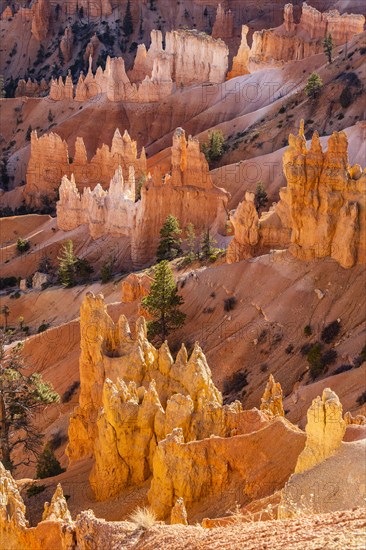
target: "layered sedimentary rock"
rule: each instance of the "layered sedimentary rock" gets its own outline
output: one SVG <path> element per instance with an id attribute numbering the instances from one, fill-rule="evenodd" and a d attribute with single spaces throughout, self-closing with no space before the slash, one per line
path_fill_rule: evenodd
<path id="1" fill-rule="evenodd" d="M 123 178 L 128 182 L 130 175 L 130 166 L 134 170 L 137 181 L 146 173 L 146 157 L 144 149 L 138 157 L 136 142 L 131 139 L 127 131 L 122 135 L 117 128 L 112 139 L 111 148 L 104 144 L 99 148 L 89 162 L 83 138 L 77 137 L 75 144 L 75 153 L 72 163 L 69 157 L 69 152 L 67 144 L 61 137 L 54 133 L 46 134 L 38 138 L 36 131 L 32 132 L 30 157 L 27 169 L 24 197 L 27 203 L 33 206 L 41 206 L 43 196 L 53 199 L 64 175 L 70 178 L 74 174 L 78 190 L 81 191 L 85 188 L 100 183 L 102 188 L 108 188 L 117 168 L 121 165 Z"/>
<path id="2" fill-rule="evenodd" d="M 32 7 L 33 14 L 32 15 L 32 22 L 31 31 L 33 35 L 37 41 L 42 42 L 46 37 L 49 31 L 51 19 L 51 5 L 49 0 L 37 0 Z"/>
<path id="3" fill-rule="evenodd" d="M 284 23 L 278 27 L 254 32 L 252 44 L 249 52 L 246 39 L 246 33 L 243 29 L 242 40 L 238 55 L 234 57 L 232 70 L 229 74 L 229 78 L 237 76 L 263 68 L 279 66 L 287 62 L 298 60 L 324 52 L 323 41 L 326 35 L 331 34 L 334 45 L 341 45 L 352 39 L 355 35 L 363 32 L 365 23 L 365 16 L 344 13 L 341 16 L 337 10 L 332 10 L 322 13 L 304 2 L 302 6 L 302 14 L 298 25 L 294 20 L 292 3 L 284 6 Z"/>
<path id="4" fill-rule="evenodd" d="M 108 234 L 125 236 L 131 239 L 131 260 L 134 267 L 146 266 L 154 259 L 159 239 L 160 230 L 167 216 L 171 214 L 177 217 L 183 229 L 189 223 L 193 223 L 198 233 L 210 226 L 215 231 L 224 231 L 228 195 L 225 191 L 214 186 L 211 179 L 207 162 L 200 150 L 199 142 L 191 137 L 187 140 L 183 130 L 178 128 L 173 138 L 171 172 L 163 177 L 158 168 L 144 180 L 141 189 L 141 199 L 136 202 L 135 181 L 136 177 L 130 169 L 127 176 L 117 171 L 111 182 L 109 191 L 105 193 L 99 185 L 92 191 L 87 187 L 80 196 L 73 178 L 64 177 L 60 189 L 60 199 L 57 206 L 59 228 L 67 232 L 83 224 L 88 225 L 91 236 L 95 238 Z"/>
<path id="5" fill-rule="evenodd" d="M 71 26 L 70 25 L 66 27 L 64 34 L 61 39 L 60 44 L 60 49 L 63 55 L 65 63 L 66 62 L 67 63 L 71 60 L 72 56 L 74 37 Z"/>
<path id="6" fill-rule="evenodd" d="M 226 9 L 222 4 L 219 4 L 217 8 L 216 19 L 212 31 L 212 38 L 232 38 L 234 30 L 234 17 L 232 12 L 230 9 Z"/>
<path id="7" fill-rule="evenodd" d="M 49 97 L 54 101 L 65 100 L 72 101 L 74 96 L 74 88 L 70 71 L 69 72 L 64 81 L 61 75 L 58 79 L 52 78 L 50 84 L 50 90 Z"/>
<path id="8" fill-rule="evenodd" d="M 31 548 L 35 550 L 43 550 L 48 547 L 57 550 L 70 550 L 75 547 L 74 527 L 60 484 L 57 488 L 50 504 L 46 503 L 42 521 L 35 527 L 30 528 L 26 516 L 26 509 L 22 498 L 15 482 L 11 475 L 0 462 L 0 536 L 1 546 L 7 550 L 25 550 Z"/>
<path id="9" fill-rule="evenodd" d="M 295 473 L 301 473 L 312 468 L 334 454 L 334 453 L 340 446 L 344 436 L 346 428 L 346 424 L 342 416 L 342 406 L 337 395 L 331 389 L 327 388 L 323 390 L 322 397 L 318 396 L 312 403 L 307 413 L 306 437 L 307 436 L 305 448 L 300 455 L 296 464 Z"/>
<path id="10" fill-rule="evenodd" d="M 145 274 L 138 275 L 134 273 L 130 273 L 122 282 L 121 287 L 121 303 L 129 303 L 134 302 L 138 300 L 141 301 L 141 299 L 149 293 L 152 281 L 151 277 Z"/>
<path id="11" fill-rule="evenodd" d="M 242 25 L 242 34 L 241 43 L 237 55 L 233 59 L 232 70 L 228 73 L 227 78 L 229 79 L 250 73 L 249 72 L 248 66 L 251 50 L 247 42 L 247 35 L 249 31 L 249 27 L 246 25 Z"/>
<path id="12" fill-rule="evenodd" d="M 323 152 L 317 132 L 314 133 L 309 150 L 304 135 L 303 121 L 297 136 L 290 134 L 289 145 L 283 156 L 283 167 L 288 186 L 281 189 L 279 203 L 257 221 L 253 208 L 246 198 L 232 218 L 235 235 L 229 248 L 228 262 L 247 258 L 258 250 L 268 250 L 273 247 L 289 248 L 290 252 L 300 259 L 309 260 L 326 257 L 332 257 L 344 268 L 366 263 L 366 172 L 358 165 L 351 167 L 348 160 L 348 144 L 345 132 L 335 132 L 329 137 L 327 151 Z M 259 248 L 253 250 L 249 246 L 257 239 Z"/>

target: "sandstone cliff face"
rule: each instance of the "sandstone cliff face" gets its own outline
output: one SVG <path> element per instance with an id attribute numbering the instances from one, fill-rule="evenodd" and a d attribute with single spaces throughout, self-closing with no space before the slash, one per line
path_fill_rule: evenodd
<path id="1" fill-rule="evenodd" d="M 16 484 L 11 475 L 0 462 L 0 538 L 2 547 L 8 550 L 42 550 L 49 548 L 56 550 L 71 550 L 75 548 L 74 527 L 60 484 L 57 488 L 50 504 L 46 503 L 42 521 L 35 527 L 30 528 L 25 516 L 26 510 L 24 503 Z"/>
<path id="2" fill-rule="evenodd" d="M 346 424 L 342 416 L 342 406 L 337 395 L 327 387 L 323 392 L 322 397 L 318 397 L 314 399 L 311 406 L 308 411 L 307 416 L 306 434 L 307 436 L 305 448 L 298 458 L 295 470 L 295 473 L 301 473 L 309 469 L 322 462 L 329 457 L 340 447 L 346 428 Z"/>
<path id="3" fill-rule="evenodd" d="M 103 188 L 107 188 L 118 167 L 121 166 L 124 180 L 129 182 L 130 176 L 130 167 L 134 170 L 137 181 L 147 172 L 145 150 L 138 158 L 136 142 L 131 139 L 127 131 L 122 135 L 117 128 L 113 137 L 111 148 L 104 144 L 98 149 L 90 161 L 88 160 L 85 145 L 82 138 L 77 138 L 75 145 L 75 155 L 71 164 L 67 144 L 56 134 L 50 133 L 38 138 L 36 131 L 32 132 L 30 157 L 27 169 L 26 179 L 27 183 L 24 189 L 24 197 L 27 203 L 33 206 L 40 206 L 42 194 L 52 199 L 55 197 L 55 191 L 59 186 L 62 178 L 65 174 L 69 179 L 73 173 L 79 192 L 85 188 L 100 183 Z"/>
<path id="4" fill-rule="evenodd" d="M 258 242 L 258 250 L 268 250 L 273 247 L 289 248 L 290 252 L 300 259 L 309 260 L 327 257 L 335 259 L 342 267 L 347 268 L 366 262 L 366 193 L 365 189 L 366 173 L 358 164 L 352 167 L 348 163 L 347 138 L 343 132 L 335 132 L 329 137 L 327 151 L 323 153 L 318 134 L 314 133 L 309 150 L 307 147 L 302 122 L 298 136 L 290 135 L 288 148 L 283 155 L 283 167 L 288 186 L 280 191 L 280 202 L 268 212 L 263 214 L 258 222 L 252 205 L 247 195 L 231 219 L 235 234 L 234 238 L 228 249 L 228 262 L 237 261 L 254 255 L 257 250 L 251 246 Z"/>
<path id="5" fill-rule="evenodd" d="M 141 81 L 145 75 L 150 76 L 155 62 L 157 68 L 164 62 L 166 66 L 164 73 L 164 78 L 171 77 L 177 87 L 206 83 L 219 83 L 224 82 L 228 66 L 228 48 L 222 40 L 216 40 L 204 33 L 200 33 L 194 30 L 179 30 L 165 33 L 165 48 L 163 48 L 163 37 L 161 31 L 151 31 L 151 45 L 148 51 L 143 45 L 138 48 L 134 66 L 131 75 L 132 81 Z"/>
<path id="6" fill-rule="evenodd" d="M 13 14 L 12 10 L 10 6 L 6 6 L 4 10 L 1 15 L 1 19 L 3 20 L 7 20 L 13 16 Z"/>
<path id="7" fill-rule="evenodd" d="M 223 231 L 225 224 L 225 208 L 229 197 L 225 191 L 214 186 L 211 179 L 207 162 L 200 150 L 199 142 L 189 137 L 188 141 L 183 130 L 178 128 L 173 139 L 171 173 L 162 178 L 161 173 L 157 170 L 146 178 L 141 189 L 141 200 L 136 201 L 134 166 L 142 163 L 135 158 L 127 177 L 117 168 L 107 193 L 98 184 L 92 192 L 89 188 L 84 189 L 81 196 L 77 190 L 75 179 L 64 177 L 60 188 L 60 199 L 57 205 L 58 225 L 61 230 L 69 231 L 83 224 L 88 226 L 91 235 L 94 239 L 109 234 L 128 237 L 131 242 L 131 260 L 134 267 L 146 266 L 154 259 L 158 243 L 161 226 L 169 214 L 176 216 L 183 228 L 189 223 L 193 223 L 198 233 L 209 227 L 215 231 Z M 77 155 L 69 170 L 78 165 Z M 128 157 L 127 152 L 124 157 L 126 163 Z"/>

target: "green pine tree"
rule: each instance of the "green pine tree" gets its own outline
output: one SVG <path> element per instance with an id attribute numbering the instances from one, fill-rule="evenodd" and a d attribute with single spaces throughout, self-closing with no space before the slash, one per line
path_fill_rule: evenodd
<path id="1" fill-rule="evenodd" d="M 174 330 L 182 326 L 184 323 L 186 316 L 179 308 L 183 303 L 183 298 L 179 295 L 172 271 L 167 260 L 163 260 L 155 267 L 154 274 L 154 278 L 149 295 L 142 299 L 142 304 L 152 317 L 152 320 L 148 322 L 148 334 L 149 338 L 153 338 L 157 337 L 163 343 L 169 334 Z"/>
<path id="2" fill-rule="evenodd" d="M 329 33 L 324 39 L 323 43 L 324 51 L 324 52 L 328 59 L 328 62 L 331 63 L 332 61 L 333 48 L 334 46 L 331 34 Z"/>
<path id="3" fill-rule="evenodd" d="M 158 261 L 167 260 L 171 260 L 177 257 L 181 252 L 181 240 L 179 237 L 181 231 L 178 220 L 171 214 L 167 216 L 167 217 L 160 231 L 160 240 L 156 255 Z"/>
<path id="4" fill-rule="evenodd" d="M 122 29 L 126 37 L 129 37 L 133 32 L 133 23 L 131 9 L 130 0 L 128 0 L 125 15 L 123 21 Z"/>
<path id="5" fill-rule="evenodd" d="M 196 249 L 197 239 L 194 226 L 192 223 L 188 223 L 186 229 L 186 241 L 187 251 L 186 258 L 191 262 L 195 259 L 196 255 Z"/>
<path id="6" fill-rule="evenodd" d="M 36 466 L 36 477 L 40 479 L 56 476 L 65 471 L 65 469 L 61 467 L 60 463 L 57 459 L 52 448 L 51 447 L 50 443 L 47 443 L 38 458 Z"/>
<path id="7" fill-rule="evenodd" d="M 43 410 L 47 404 L 58 402 L 60 397 L 53 389 L 52 385 L 44 381 L 39 373 L 29 374 L 29 366 L 25 364 L 22 354 L 22 344 L 18 344 L 5 352 L 5 340 L 3 336 L 0 340 L 0 459 L 6 468 L 11 470 L 30 459 L 30 455 L 37 455 L 42 438 L 35 422 L 35 415 Z M 15 457 L 21 457 L 19 464 L 13 462 Z M 14 456 L 13 451 L 17 451 Z"/>
<path id="8" fill-rule="evenodd" d="M 258 182 L 256 187 L 254 204 L 258 213 L 268 204 L 268 196 L 265 190 L 264 186 L 262 182 Z"/>
<path id="9" fill-rule="evenodd" d="M 73 252 L 73 242 L 69 239 L 64 245 L 61 251 L 61 255 L 57 258 L 59 262 L 59 267 L 58 271 L 59 281 L 63 286 L 68 287 L 73 287 L 76 283 L 76 269 L 77 259 Z"/>
<path id="10" fill-rule="evenodd" d="M 225 150 L 225 138 L 221 130 L 214 130 L 211 132 L 209 132 L 208 137 L 209 138 L 208 142 L 202 144 L 202 150 L 205 155 L 207 161 L 209 162 L 214 161 L 220 159 L 223 154 Z"/>
<path id="11" fill-rule="evenodd" d="M 201 242 L 201 254 L 202 258 L 206 259 L 208 258 L 214 253 L 216 241 L 215 240 L 212 236 L 208 227 L 207 230 L 204 231 Z"/>
<path id="12" fill-rule="evenodd" d="M 314 99 L 318 96 L 323 85 L 323 82 L 321 78 L 318 73 L 314 72 L 309 76 L 309 77 L 306 85 L 304 90 L 306 94 L 307 95 L 312 99 Z"/>

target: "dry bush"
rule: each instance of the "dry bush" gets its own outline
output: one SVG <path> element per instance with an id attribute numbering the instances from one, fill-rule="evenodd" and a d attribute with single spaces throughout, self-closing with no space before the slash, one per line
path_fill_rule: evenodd
<path id="1" fill-rule="evenodd" d="M 157 521 L 156 514 L 155 516 L 154 512 L 145 507 L 138 507 L 131 515 L 129 519 L 135 524 L 137 528 L 143 529 L 145 530 L 149 529 L 155 525 Z"/>

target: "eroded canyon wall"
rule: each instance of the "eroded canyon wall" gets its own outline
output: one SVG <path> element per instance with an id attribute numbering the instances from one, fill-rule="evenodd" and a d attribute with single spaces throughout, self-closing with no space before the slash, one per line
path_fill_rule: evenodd
<path id="1" fill-rule="evenodd" d="M 177 129 L 173 138 L 170 174 L 162 175 L 157 167 L 152 175 L 148 174 L 141 187 L 141 198 L 136 196 L 136 187 L 133 164 L 127 175 L 122 174 L 117 170 L 106 193 L 99 185 L 92 191 L 87 187 L 80 196 L 73 178 L 64 177 L 60 189 L 60 199 L 57 206 L 59 228 L 68 232 L 85 223 L 92 237 L 97 238 L 107 234 L 128 236 L 131 240 L 131 260 L 134 267 L 146 266 L 154 259 L 160 236 L 160 230 L 167 216 L 171 213 L 178 219 L 182 228 L 186 227 L 188 223 L 193 223 L 198 234 L 209 227 L 214 231 L 224 232 L 228 194 L 213 184 L 206 159 L 200 150 L 200 142 L 189 137 L 187 141 L 185 133 L 182 129 Z"/>

